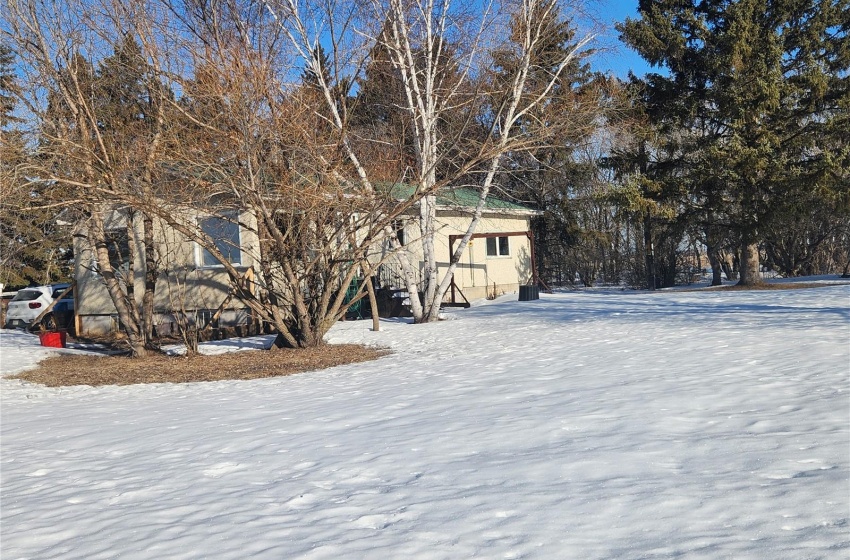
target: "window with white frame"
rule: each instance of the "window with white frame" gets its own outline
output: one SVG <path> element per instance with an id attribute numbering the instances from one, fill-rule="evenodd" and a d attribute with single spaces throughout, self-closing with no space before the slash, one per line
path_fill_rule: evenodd
<path id="1" fill-rule="evenodd" d="M 213 240 L 216 248 L 229 263 L 236 265 L 242 264 L 242 258 L 240 246 L 240 231 L 235 214 L 226 216 L 214 216 L 198 219 L 199 225 L 202 231 Z M 219 260 L 206 248 L 200 246 L 200 266 L 205 267 L 221 266 Z"/>
<path id="2" fill-rule="evenodd" d="M 130 253 L 129 232 L 126 228 L 104 230 L 104 241 L 108 252 L 109 260 L 113 272 L 120 277 L 126 274 L 129 269 L 130 257 Z M 93 249 L 91 255 L 91 272 L 96 275 L 99 274 L 100 268 L 97 258 L 96 249 Z"/>
<path id="3" fill-rule="evenodd" d="M 486 237 L 486 255 L 489 257 L 506 256 L 510 256 L 509 245 L 509 238 L 506 236 L 500 236 L 496 237 Z"/>

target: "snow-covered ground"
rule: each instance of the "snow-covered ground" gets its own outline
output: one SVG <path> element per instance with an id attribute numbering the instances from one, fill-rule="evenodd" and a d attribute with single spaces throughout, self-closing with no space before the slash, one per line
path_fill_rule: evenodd
<path id="1" fill-rule="evenodd" d="M 52 389 L 1 378 L 2 400 L 2 508 L 0 554 L 4 560 L 19 558 L 323 558 L 574 558 L 837 559 L 850 557 L 850 285 L 793 291 L 648 293 L 592 291 L 547 295 L 534 302 L 498 301 L 450 314 L 450 321 L 418 326 L 386 320 L 375 334 L 367 321 L 338 324 L 330 340 L 388 345 L 395 353 L 377 361 L 282 378 L 242 382 Z M 42 357 L 44 350 L 27 345 L 31 337 L 2 332 L 2 370 L 17 370 Z"/>

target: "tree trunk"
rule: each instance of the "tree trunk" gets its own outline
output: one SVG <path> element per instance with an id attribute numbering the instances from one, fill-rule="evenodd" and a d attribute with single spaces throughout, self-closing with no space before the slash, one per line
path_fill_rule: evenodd
<path id="1" fill-rule="evenodd" d="M 92 212 L 91 226 L 89 230 L 89 239 L 97 260 L 100 275 L 103 280 L 112 301 L 116 309 L 120 323 L 128 339 L 128 343 L 133 357 L 142 357 L 146 355 L 146 348 L 145 341 L 136 317 L 129 305 L 128 296 L 122 289 L 120 281 L 114 272 L 111 264 L 104 230 L 103 217 L 100 210 L 96 210 Z M 132 283 L 132 277 L 127 281 Z"/>
<path id="2" fill-rule="evenodd" d="M 741 247 L 741 262 L 740 279 L 738 283 L 739 286 L 755 286 L 763 283 L 760 273 L 760 266 L 758 244 L 752 241 L 750 235 L 745 235 Z"/>
<path id="3" fill-rule="evenodd" d="M 271 352 L 278 351 L 284 349 L 290 349 L 297 348 L 297 345 L 295 345 L 285 337 L 279 331 L 272 344 L 269 349 Z"/>
<path id="4" fill-rule="evenodd" d="M 439 301 L 435 301 L 438 289 L 438 282 L 435 238 L 436 234 L 435 224 L 436 216 L 436 196 L 428 195 L 420 201 L 420 217 L 423 251 L 423 258 L 425 266 L 422 277 L 424 297 L 422 318 L 415 318 L 415 322 L 422 323 L 436 321 L 439 317 Z M 409 297 L 419 297 L 416 293 L 411 293 Z"/>
<path id="5" fill-rule="evenodd" d="M 708 256 L 712 271 L 712 277 L 711 286 L 718 286 L 722 285 L 722 272 L 723 272 L 720 258 L 717 252 L 713 247 L 708 250 Z"/>
<path id="6" fill-rule="evenodd" d="M 150 349 L 153 349 L 154 328 L 154 298 L 156 285 L 159 273 L 157 265 L 156 253 L 153 228 L 153 221 L 151 215 L 146 212 L 143 215 L 143 232 L 145 263 L 145 290 L 143 295 L 142 308 L 142 314 L 143 332 L 146 346 Z"/>
<path id="7" fill-rule="evenodd" d="M 655 259 L 654 250 L 654 246 L 652 238 L 652 224 L 651 217 L 647 214 L 644 219 L 644 243 L 646 266 L 646 281 L 648 290 L 654 291 L 657 287 Z"/>
<path id="8" fill-rule="evenodd" d="M 289 338 L 279 332 L 269 349 L 271 351 L 278 351 L 282 349 L 295 349 L 317 347 L 325 343 L 322 338 L 316 335 L 316 333 L 309 329 L 302 332 L 293 333 L 294 338 L 294 342 Z"/>
<path id="9" fill-rule="evenodd" d="M 725 254 L 720 256 L 720 265 L 726 275 L 727 280 L 733 281 L 738 279 L 738 271 L 735 265 L 735 258 L 729 254 Z"/>
<path id="10" fill-rule="evenodd" d="M 715 228 L 708 227 L 705 232 L 706 248 L 706 253 L 709 260 L 712 271 L 712 277 L 711 286 L 718 286 L 722 285 L 723 262 L 723 257 L 721 253 L 722 238 L 718 233 Z"/>
<path id="11" fill-rule="evenodd" d="M 373 279 L 374 277 L 370 271 L 368 275 L 364 276 L 367 286 L 368 297 L 370 305 L 370 312 L 372 316 L 373 327 L 372 328 L 373 332 L 378 332 L 380 328 L 379 319 L 379 314 L 376 295 L 373 283 Z"/>

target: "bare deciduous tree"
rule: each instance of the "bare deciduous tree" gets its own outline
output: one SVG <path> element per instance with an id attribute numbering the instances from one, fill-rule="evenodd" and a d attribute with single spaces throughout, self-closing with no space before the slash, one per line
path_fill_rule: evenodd
<path id="1" fill-rule="evenodd" d="M 7 19 L 1 32 L 19 59 L 28 86 L 19 94 L 38 145 L 23 167 L 23 173 L 33 185 L 39 185 L 44 206 L 65 206 L 81 220 L 87 220 L 86 232 L 97 262 L 97 270 L 107 289 L 134 355 L 143 355 L 152 344 L 152 293 L 156 280 L 153 246 L 141 248 L 148 261 L 144 294 L 136 299 L 134 278 L 123 277 L 110 262 L 104 214 L 116 205 L 126 205 L 128 197 L 149 198 L 152 194 L 153 171 L 163 148 L 163 137 L 166 132 L 165 100 L 170 94 L 151 70 L 137 42 L 143 28 L 137 27 L 136 5 L 110 1 L 53 3 L 36 0 L 5 0 L 2 7 Z M 142 233 L 142 243 L 150 243 L 150 233 Z M 150 218 L 141 219 L 142 227 L 147 227 Z"/>
<path id="2" fill-rule="evenodd" d="M 559 3 L 553 0 L 525 0 L 496 7 L 488 3 L 478 12 L 462 9 L 445 0 L 371 2 L 368 18 L 374 25 L 355 26 L 362 3 L 333 3 L 317 9 L 296 0 L 264 0 L 291 44 L 313 72 L 326 102 L 326 121 L 339 132 L 340 144 L 364 192 L 374 192 L 375 186 L 369 166 L 364 163 L 351 130 L 345 101 L 335 88 L 346 72 L 349 77 L 361 74 L 370 53 L 383 52 L 403 91 L 398 108 L 407 120 L 413 152 L 413 165 L 399 169 L 398 180 L 414 185 L 412 203 L 417 204 L 424 268 L 420 277 L 404 251 L 397 254 L 405 274 L 415 322 L 426 322 L 438 319 L 440 305 L 451 284 L 452 275 L 478 225 L 504 156 L 511 151 L 526 149 L 534 141 L 519 126 L 537 106 L 544 102 L 567 65 L 586 47 L 592 37 L 581 38 L 554 63 L 552 73 L 539 83 L 529 79 L 536 52 L 553 30 Z M 467 228 L 443 270 L 438 272 L 436 237 L 437 194 L 444 189 L 473 184 L 480 193 Z M 490 79 L 494 72 L 493 51 L 509 52 L 515 61 L 509 74 L 497 82 Z M 332 39 L 332 63 L 324 66 L 317 47 L 327 35 Z M 458 124 L 451 129 L 442 125 L 450 120 Z M 328 80 L 327 66 L 333 69 Z"/>
<path id="3" fill-rule="evenodd" d="M 57 204 L 75 205 L 83 220 L 101 275 L 136 356 L 150 346 L 159 269 L 153 223 L 155 217 L 208 252 L 229 276 L 234 296 L 279 333 L 278 346 L 316 346 L 333 323 L 370 290 L 356 279 L 372 274 L 379 259 L 376 248 L 386 242 L 398 249 L 392 223 L 401 215 L 417 211 L 425 271 L 420 276 L 407 253 L 399 251 L 416 322 L 435 321 L 457 265 L 480 220 L 506 152 L 527 149 L 547 127 L 533 127 L 533 110 L 546 100 L 563 70 L 590 41 L 584 37 L 555 60 L 548 75 L 530 80 L 536 53 L 559 18 L 555 0 L 526 0 L 506 3 L 503 9 L 462 10 L 447 2 L 336 2 L 321 4 L 291 0 L 240 1 L 78 2 L 65 4 L 57 14 L 41 0 L 4 0 L 10 22 L 3 32 L 22 61 L 32 87 L 22 96 L 41 140 L 27 175 L 50 187 Z M 356 83 L 379 50 L 397 82 L 405 139 L 370 136 L 353 125 L 352 112 L 358 101 Z M 438 275 L 435 220 L 437 195 L 444 189 L 473 185 L 480 193 L 467 230 Z M 256 270 L 246 270 L 196 218 L 200 215 L 236 224 L 257 242 L 239 249 L 249 253 Z M 131 227 L 129 271 L 116 270 L 110 257 L 106 213 L 125 207 Z M 399 158 L 393 170 L 363 159 L 382 141 L 410 150 L 410 158 Z M 413 194 L 396 201 L 393 190 L 376 179 L 389 177 L 414 186 Z M 495 73 L 495 50 L 514 59 L 510 72 Z M 143 275 L 143 295 L 136 293 L 136 273 Z"/>

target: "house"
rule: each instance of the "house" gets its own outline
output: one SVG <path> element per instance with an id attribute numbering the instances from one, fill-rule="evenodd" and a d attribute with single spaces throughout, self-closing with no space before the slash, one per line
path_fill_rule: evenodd
<path id="1" fill-rule="evenodd" d="M 476 230 L 455 271 L 453 286 L 445 300 L 447 304 L 459 304 L 473 300 L 517 292 L 520 286 L 535 282 L 535 256 L 531 220 L 541 212 L 491 196 L 486 201 L 484 212 Z M 438 274 L 440 278 L 448 267 L 451 255 L 469 226 L 473 211 L 478 201 L 478 191 L 470 188 L 457 188 L 440 195 L 437 199 L 437 228 L 436 243 Z M 396 227 L 400 239 L 413 263 L 418 263 L 420 272 L 424 267 L 422 246 L 415 241 L 421 236 L 416 209 Z M 400 274 L 394 271 L 381 277 L 381 282 L 402 285 Z M 392 268 L 392 258 L 383 269 Z"/>
<path id="2" fill-rule="evenodd" d="M 177 312 L 205 324 L 218 312 L 217 324 L 222 326 L 245 325 L 249 319 L 249 310 L 237 298 L 228 298 L 230 287 L 228 274 L 212 254 L 178 233 L 158 219 L 153 219 L 157 263 L 160 271 L 155 290 L 154 307 L 158 332 L 168 335 L 174 330 Z M 97 270 L 97 263 L 83 225 L 74 234 L 74 265 L 76 317 L 74 325 L 79 336 L 101 335 L 118 330 L 118 317 L 115 307 Z M 130 262 L 134 264 L 132 272 L 134 297 L 140 303 L 145 289 L 145 279 L 142 219 L 138 213 L 131 218 L 124 211 L 117 210 L 106 213 L 105 227 L 111 265 L 126 282 L 130 273 Z M 253 272 L 259 243 L 256 233 L 255 219 L 247 211 L 222 217 L 199 214 L 191 218 L 216 241 L 216 246 L 238 270 L 250 276 Z M 131 247 L 135 258 L 130 259 Z"/>
<path id="3" fill-rule="evenodd" d="M 179 317 L 188 317 L 205 326 L 215 316 L 215 326 L 247 325 L 252 317 L 248 308 L 235 297 L 231 297 L 229 276 L 213 255 L 155 218 L 153 224 L 159 273 L 154 298 L 155 323 L 160 334 L 172 334 Z M 520 286 L 534 282 L 534 249 L 529 220 L 538 212 L 492 197 L 488 200 L 478 228 L 454 274 L 454 282 L 445 300 L 447 305 L 467 305 L 470 300 L 516 292 Z M 117 312 L 97 270 L 96 260 L 84 229 L 80 228 L 74 236 L 75 264 L 76 331 L 80 335 L 102 335 L 118 329 Z M 216 242 L 216 246 L 240 272 L 252 279 L 258 266 L 259 241 L 256 232 L 256 219 L 248 212 L 235 212 L 229 216 L 210 216 L 200 212 L 190 218 Z M 111 265 L 126 277 L 132 274 L 134 296 L 140 303 L 145 287 L 145 279 L 141 216 L 128 217 L 127 212 L 113 211 L 107 217 L 106 226 Z M 456 189 L 438 198 L 436 243 L 439 275 L 449 266 L 450 255 L 467 229 L 478 196 L 473 189 Z M 396 233 L 412 263 L 418 263 L 420 272 L 424 267 L 416 209 L 396 221 Z M 388 252 L 388 245 L 382 242 L 375 250 L 375 260 L 381 262 L 378 272 L 379 287 L 402 292 L 404 288 L 396 257 Z"/>

